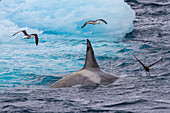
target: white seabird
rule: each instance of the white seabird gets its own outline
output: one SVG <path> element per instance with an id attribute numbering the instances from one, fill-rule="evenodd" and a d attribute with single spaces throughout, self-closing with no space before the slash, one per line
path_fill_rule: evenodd
<path id="1" fill-rule="evenodd" d="M 31 35 L 27 34 L 26 30 L 22 30 L 20 31 L 19 31 L 13 34 L 12 36 L 13 36 L 20 32 L 23 32 L 25 36 L 22 38 L 27 39 L 31 39 L 29 38 L 33 37 L 35 38 L 35 42 L 37 46 L 38 44 L 38 35 L 36 34 L 29 34 Z"/>
<path id="2" fill-rule="evenodd" d="M 81 28 L 81 29 L 87 25 L 88 24 L 96 25 L 94 24 L 100 24 L 99 21 L 101 21 L 105 23 L 106 24 L 108 23 L 104 20 L 102 19 L 98 19 L 94 21 L 91 20 L 86 22 Z"/>

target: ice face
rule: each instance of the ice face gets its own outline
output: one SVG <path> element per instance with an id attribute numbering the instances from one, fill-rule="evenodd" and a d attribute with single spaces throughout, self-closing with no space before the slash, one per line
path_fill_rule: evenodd
<path id="1" fill-rule="evenodd" d="M 50 1 L 44 0 L 5 0 L 0 3 L 0 12 L 1 18 L 0 26 L 3 30 L 0 31 L 0 36 L 7 35 L 11 32 L 27 27 L 27 29 L 36 29 L 45 33 L 43 34 L 55 34 L 78 35 L 89 36 L 96 35 L 94 36 L 116 35 L 125 34 L 133 30 L 133 21 L 135 17 L 134 11 L 122 0 L 85 0 L 84 1 L 78 0 L 61 0 L 63 1 L 49 0 Z M 108 24 L 106 25 L 102 21 L 100 25 L 88 25 L 81 29 L 81 27 L 86 21 L 99 19 L 100 18 L 106 20 Z"/>

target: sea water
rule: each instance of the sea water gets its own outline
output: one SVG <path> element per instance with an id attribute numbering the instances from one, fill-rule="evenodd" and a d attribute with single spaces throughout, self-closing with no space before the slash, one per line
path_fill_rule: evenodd
<path id="1" fill-rule="evenodd" d="M 169 112 L 170 108 L 170 85 L 169 81 L 170 69 L 170 59 L 169 16 L 170 12 L 169 7 L 169 2 L 165 0 L 163 1 L 155 0 L 151 1 L 137 0 L 126 0 L 126 3 L 122 0 L 107 0 L 103 1 L 91 0 L 82 1 L 74 0 L 65 0 L 61 1 L 51 0 L 48 1 L 44 0 L 2 0 L 0 3 L 0 75 L 0 111 L 3 112 L 122 112 L 126 113 L 133 112 Z M 82 68 L 85 60 L 86 46 L 86 39 L 90 40 L 92 44 L 97 61 L 101 69 L 121 78 L 114 83 L 105 86 L 101 86 L 96 89 L 88 89 L 77 86 L 69 88 L 57 89 L 50 89 L 49 86 L 63 77 Z M 163 57 L 163 60 L 151 68 L 151 76 L 147 76 L 142 67 L 134 58 L 131 53 L 133 53 L 143 62 L 147 65 Z M 23 39 L 23 33 L 12 36 L 16 31 L 26 29 L 29 34 L 33 33 L 37 33 L 39 38 L 39 43 L 36 47 L 34 38 L 28 39 Z M 82 30 L 81 27 L 87 20 L 95 20 L 99 18 L 106 19 L 107 25 L 102 22 L 98 25 L 86 25 Z"/>

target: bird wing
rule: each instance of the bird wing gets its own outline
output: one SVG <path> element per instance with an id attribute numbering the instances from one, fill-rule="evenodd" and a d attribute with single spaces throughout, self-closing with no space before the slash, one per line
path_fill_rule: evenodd
<path id="1" fill-rule="evenodd" d="M 20 31 L 19 31 L 13 34 L 12 36 L 13 36 L 19 33 L 19 32 L 23 32 L 25 34 L 23 35 L 28 35 L 26 31 L 27 30 L 22 30 Z"/>
<path id="2" fill-rule="evenodd" d="M 102 19 L 98 19 L 95 21 L 101 21 L 105 23 L 106 24 L 108 23 L 104 20 Z"/>
<path id="3" fill-rule="evenodd" d="M 19 32 L 14 33 L 12 36 L 16 35 L 18 33 L 22 31 L 17 31 Z"/>
<path id="4" fill-rule="evenodd" d="M 149 67 L 153 66 L 154 65 L 163 59 L 162 57 L 161 59 L 155 62 L 148 66 Z"/>
<path id="5" fill-rule="evenodd" d="M 31 34 L 31 36 L 35 38 L 35 42 L 37 46 L 38 44 L 38 35 L 36 34 Z"/>
<path id="6" fill-rule="evenodd" d="M 35 38 L 36 45 L 38 45 L 38 35 L 36 33 Z"/>
<path id="7" fill-rule="evenodd" d="M 81 29 L 86 26 L 89 22 L 89 21 L 85 23 L 81 28 Z"/>
<path id="8" fill-rule="evenodd" d="M 26 31 L 27 30 L 23 30 L 21 31 L 25 34 L 23 35 L 28 35 Z"/>
<path id="9" fill-rule="evenodd" d="M 132 54 L 138 61 L 143 67 L 147 67 L 135 56 L 132 52 Z"/>

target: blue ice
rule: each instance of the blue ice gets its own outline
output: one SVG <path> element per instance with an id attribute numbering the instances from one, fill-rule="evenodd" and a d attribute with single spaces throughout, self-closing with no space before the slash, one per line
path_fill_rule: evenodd
<path id="1" fill-rule="evenodd" d="M 76 35 L 91 36 L 96 35 L 94 36 L 117 35 L 123 35 L 133 30 L 133 21 L 135 17 L 135 12 L 131 9 L 129 5 L 124 2 L 124 0 L 62 0 L 58 1 L 54 0 L 5 0 L 0 2 L 0 20 L 1 18 L 0 27 L 3 30 L 0 30 L 0 37 L 5 35 L 9 35 L 9 32 L 13 32 L 19 29 L 28 29 L 32 31 L 31 29 L 35 30 L 35 31 L 39 33 L 56 34 Z M 92 26 L 94 25 L 88 25 L 81 30 L 81 27 L 86 21 L 98 19 L 99 18 L 104 18 L 108 23 L 106 26 L 103 22 L 101 25 Z M 38 31 L 43 31 L 39 32 Z"/>

